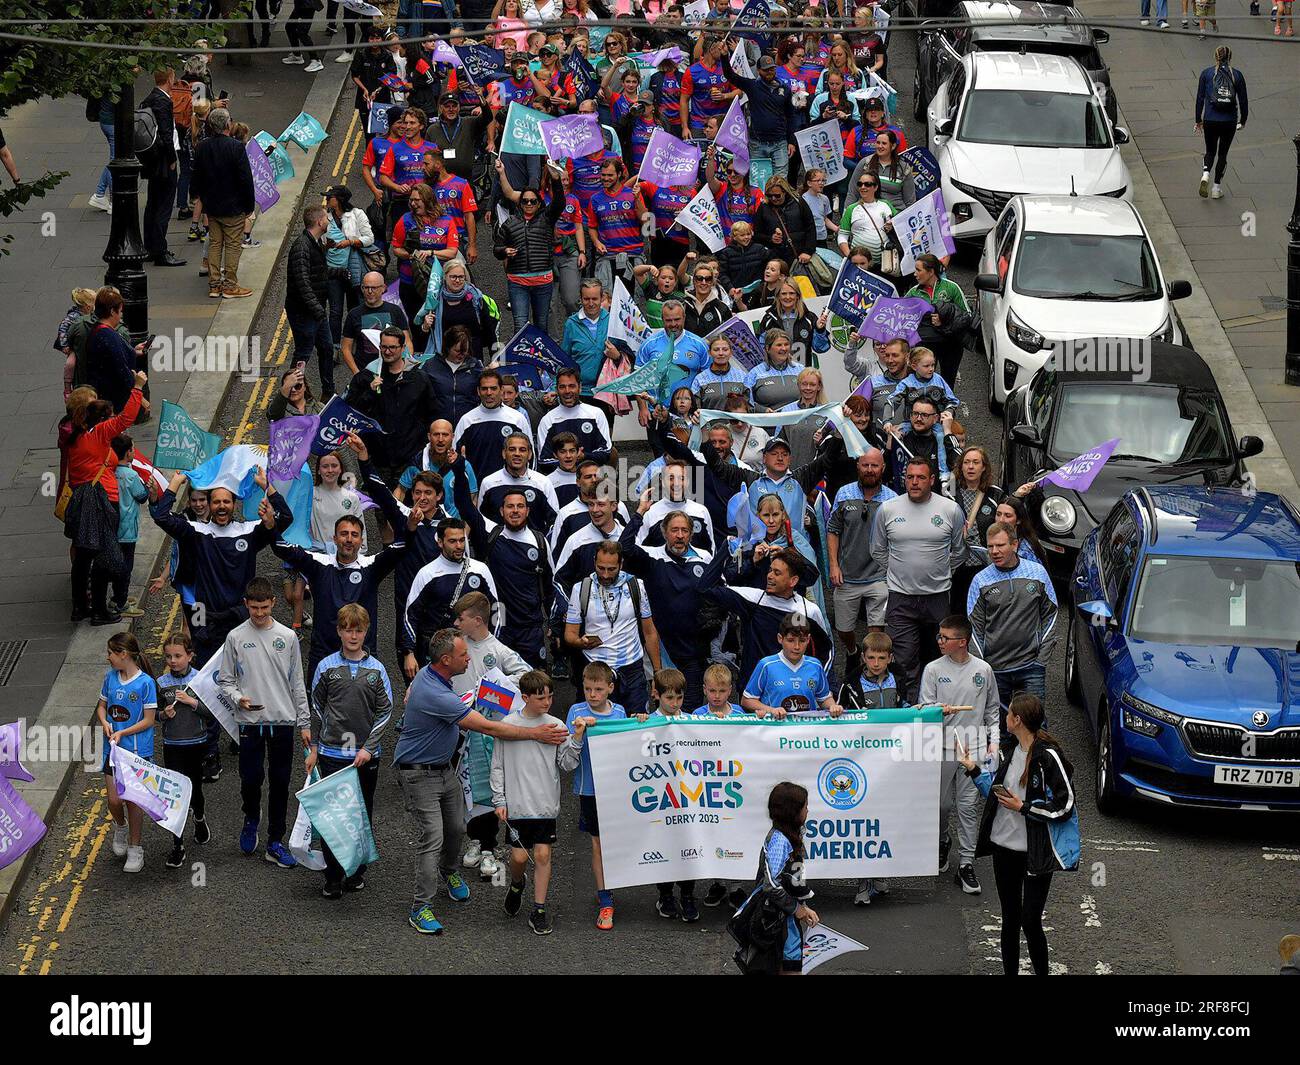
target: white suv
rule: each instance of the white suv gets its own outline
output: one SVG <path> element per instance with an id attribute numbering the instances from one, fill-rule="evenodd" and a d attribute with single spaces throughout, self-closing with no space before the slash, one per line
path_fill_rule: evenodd
<path id="1" fill-rule="evenodd" d="M 1052 342 L 1099 336 L 1158 340 L 1178 344 L 1186 342 L 1171 302 L 1192 294 L 1188 281 L 1165 282 L 1147 229 L 1132 204 L 1103 196 L 1041 195 L 1012 197 L 986 238 L 975 286 L 979 294 L 982 336 L 989 361 L 989 406 L 996 412 L 1011 391 L 1028 382 L 1052 354 Z"/>
<path id="2" fill-rule="evenodd" d="M 972 240 L 987 233 L 1010 198 L 1018 194 L 1060 194 L 1099 195 L 1131 200 L 1131 178 L 1117 147 L 1130 139 L 1123 127 L 1112 127 L 1091 79 L 1076 59 L 1060 56 L 978 51 L 965 56 L 937 91 L 927 110 L 927 132 L 942 175 L 942 192 L 954 238 Z"/>

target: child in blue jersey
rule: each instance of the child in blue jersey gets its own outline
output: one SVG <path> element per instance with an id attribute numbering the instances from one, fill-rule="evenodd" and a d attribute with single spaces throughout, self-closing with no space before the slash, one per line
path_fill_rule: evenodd
<path id="1" fill-rule="evenodd" d="M 110 667 L 106 674 L 96 708 L 96 713 L 109 745 L 117 745 L 143 759 L 151 760 L 154 752 L 153 732 L 158 698 L 153 672 L 134 635 L 129 632 L 119 632 L 107 640 L 107 660 Z M 110 757 L 110 748 L 106 747 L 102 770 L 106 776 L 107 804 L 115 826 L 111 845 L 115 856 L 126 858 L 124 872 L 139 873 L 145 864 L 141 838 L 144 813 L 136 804 L 126 802 L 117 794 Z"/>
<path id="2" fill-rule="evenodd" d="M 733 689 L 731 671 L 726 665 L 715 663 L 707 667 L 703 675 L 703 689 L 707 702 L 692 712 L 694 718 L 716 719 L 743 718 L 747 716 L 741 707 L 730 701 Z M 705 906 L 716 907 L 729 898 L 728 887 L 722 881 L 714 880 L 710 885 L 702 901 Z M 732 893 L 734 906 L 738 907 L 744 900 L 746 893 L 736 888 Z"/>
<path id="3" fill-rule="evenodd" d="M 158 716 L 162 721 L 165 766 L 189 777 L 192 785 L 190 808 L 195 818 L 194 842 L 201 845 L 210 841 L 211 833 L 205 818 L 205 800 L 202 788 L 209 726 L 215 719 L 208 707 L 186 688 L 201 676 L 193 663 L 193 647 L 189 634 L 178 630 L 167 637 L 162 648 L 168 671 L 157 678 L 158 698 Z M 182 836 L 177 836 L 166 864 L 168 868 L 179 868 L 186 862 Z"/>
<path id="4" fill-rule="evenodd" d="M 639 720 L 647 720 L 652 723 L 682 721 L 688 716 L 683 711 L 686 681 L 683 673 L 674 667 L 657 670 L 652 681 L 652 692 L 657 705 L 656 710 L 648 715 L 637 715 Z M 676 882 L 680 893 L 680 905 L 673 893 L 673 882 L 657 883 L 659 894 L 655 909 L 662 918 L 669 919 L 680 917 L 684 922 L 691 923 L 699 920 L 699 912 L 695 897 L 695 880 Z"/>
<path id="5" fill-rule="evenodd" d="M 792 614 L 783 619 L 778 630 L 779 653 L 761 659 L 743 692 L 742 707 L 760 717 L 771 716 L 778 720 L 784 719 L 787 714 L 812 710 L 816 706 L 826 709 L 833 718 L 844 712 L 831 693 L 824 665 L 818 660 L 805 655 L 812 634 L 807 619 L 801 615 Z"/>
<path id="6" fill-rule="evenodd" d="M 610 701 L 614 689 L 615 675 L 613 669 L 603 662 L 590 662 L 582 670 L 582 684 L 586 701 L 572 704 L 566 718 L 566 725 L 571 733 L 570 739 L 561 746 L 558 759 L 561 769 L 576 770 L 573 787 L 580 801 L 579 830 L 590 834 L 592 843 L 592 867 L 598 898 L 597 929 L 613 930 L 613 893 L 605 888 L 597 808 L 594 791 L 594 778 L 585 735 L 586 728 L 601 721 L 623 720 L 627 716 L 623 707 Z"/>

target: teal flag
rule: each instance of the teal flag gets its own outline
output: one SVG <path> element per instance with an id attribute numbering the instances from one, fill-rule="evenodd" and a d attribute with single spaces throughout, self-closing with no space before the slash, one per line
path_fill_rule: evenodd
<path id="1" fill-rule="evenodd" d="M 599 392 L 628 396 L 645 393 L 655 397 L 671 370 L 680 369 L 673 366 L 675 345 L 670 338 L 668 346 L 653 360 L 627 374 L 599 387 Z M 683 370 L 681 376 L 686 375 Z"/>
<path id="2" fill-rule="evenodd" d="M 312 116 L 303 111 L 297 116 L 282 133 L 278 139 L 282 143 L 292 141 L 305 151 L 328 138 L 328 134 L 322 125 Z"/>
<path id="3" fill-rule="evenodd" d="M 190 470 L 199 466 L 221 450 L 221 435 L 204 431 L 180 405 L 163 399 L 153 460 L 155 467 L 177 470 Z"/>
<path id="4" fill-rule="evenodd" d="M 274 174 L 274 180 L 276 184 L 295 176 L 295 171 L 289 156 L 287 152 L 274 137 L 265 131 L 260 131 L 255 138 L 266 153 Z"/>
<path id="5" fill-rule="evenodd" d="M 346 876 L 352 876 L 361 866 L 371 864 L 379 859 L 370 823 L 362 797 L 357 769 L 351 766 L 327 777 L 297 793 L 302 808 L 306 811 L 312 826 L 343 868 Z"/>
<path id="6" fill-rule="evenodd" d="M 542 122 L 550 120 L 551 116 L 512 101 L 510 105 L 499 149 L 503 153 L 544 156 L 548 153 L 542 138 L 540 126 Z"/>

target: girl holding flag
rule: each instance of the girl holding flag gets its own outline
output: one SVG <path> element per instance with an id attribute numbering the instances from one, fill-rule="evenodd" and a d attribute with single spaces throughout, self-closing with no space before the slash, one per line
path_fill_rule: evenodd
<path id="1" fill-rule="evenodd" d="M 107 642 L 107 669 L 96 708 L 96 714 L 107 741 L 102 769 L 106 777 L 106 798 L 114 829 L 111 845 L 114 856 L 125 857 L 124 872 L 138 874 L 144 867 L 144 855 L 141 840 L 143 812 L 136 804 L 125 802 L 117 793 L 110 750 L 115 745 L 149 761 L 154 755 L 154 727 L 158 698 L 157 687 L 152 669 L 135 636 L 125 631 L 114 634 Z"/>

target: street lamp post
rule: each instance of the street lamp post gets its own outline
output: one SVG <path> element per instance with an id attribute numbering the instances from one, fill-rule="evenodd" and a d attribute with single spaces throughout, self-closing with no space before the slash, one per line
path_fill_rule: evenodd
<path id="1" fill-rule="evenodd" d="M 1292 215 L 1287 227 L 1290 236 L 1287 258 L 1287 290 L 1285 380 L 1287 384 L 1300 386 L 1300 133 L 1293 138 L 1297 153 L 1296 190 Z"/>
<path id="2" fill-rule="evenodd" d="M 113 209 L 109 242 L 103 257 L 108 265 L 104 282 L 119 289 L 124 301 L 123 321 L 135 345 L 148 338 L 148 281 L 143 268 L 146 254 L 141 235 L 139 212 L 139 178 L 142 168 L 134 150 L 134 84 L 129 82 L 122 87 L 114 115 L 114 155 L 109 167 L 112 183 Z"/>

